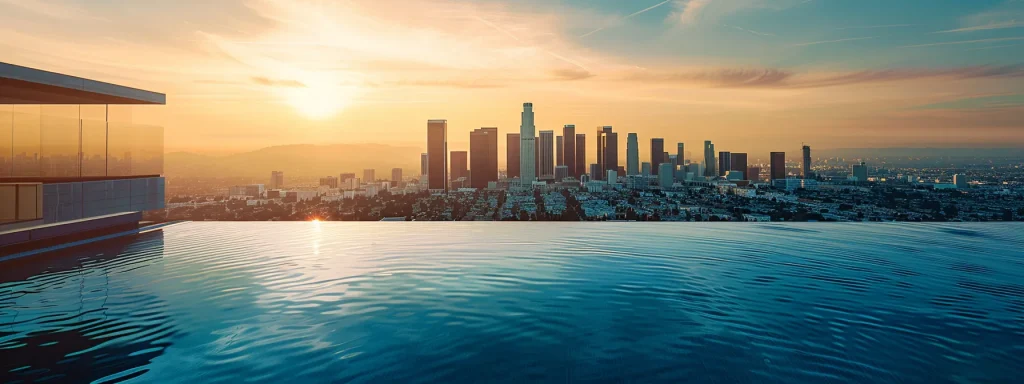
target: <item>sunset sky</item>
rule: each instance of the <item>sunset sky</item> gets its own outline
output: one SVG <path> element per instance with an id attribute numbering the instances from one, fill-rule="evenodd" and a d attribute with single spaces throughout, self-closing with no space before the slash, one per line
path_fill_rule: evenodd
<path id="1" fill-rule="evenodd" d="M 704 140 L 714 140 L 719 149 L 737 151 L 797 150 L 802 141 L 818 148 L 920 146 L 1024 146 L 1024 0 L 497 0 L 253 1 L 0 0 L 0 61 L 81 76 L 166 93 L 169 105 L 136 111 L 138 117 L 158 119 L 166 128 L 166 151 L 226 153 L 282 144 L 376 143 L 424 147 L 427 119 L 448 118 L 450 148 L 466 150 L 471 129 L 497 125 L 500 134 L 518 131 L 522 101 L 534 102 L 539 130 L 560 130 L 565 123 L 590 136 L 598 125 L 612 125 L 624 140 L 626 131 L 639 133 L 642 157 L 651 136 L 686 142 L 692 154 Z"/>

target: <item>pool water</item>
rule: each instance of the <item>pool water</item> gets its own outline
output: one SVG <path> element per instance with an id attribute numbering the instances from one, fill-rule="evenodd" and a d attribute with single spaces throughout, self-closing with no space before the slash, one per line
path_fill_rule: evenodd
<path id="1" fill-rule="evenodd" d="M 1024 373 L 1024 224 L 886 224 L 528 223 L 303 223 L 197 222 L 0 264 L 0 381 L 112 382 L 125 380 L 162 383 L 315 382 L 518 382 L 1019 383 Z"/>

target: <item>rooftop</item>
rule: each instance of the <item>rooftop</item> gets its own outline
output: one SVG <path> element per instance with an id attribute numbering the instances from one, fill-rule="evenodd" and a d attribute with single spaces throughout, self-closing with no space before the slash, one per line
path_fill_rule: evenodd
<path id="1" fill-rule="evenodd" d="M 68 75 L 0 62 L 0 104 L 115 104 L 162 105 L 167 102 L 164 94 Z"/>

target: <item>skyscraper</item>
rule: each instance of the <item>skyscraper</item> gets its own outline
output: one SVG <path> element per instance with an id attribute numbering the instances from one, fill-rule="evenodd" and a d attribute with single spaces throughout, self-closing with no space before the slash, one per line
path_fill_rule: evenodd
<path id="1" fill-rule="evenodd" d="M 511 179 L 520 176 L 520 148 L 521 142 L 519 133 L 507 133 L 506 164 L 507 169 L 506 178 Z"/>
<path id="2" fill-rule="evenodd" d="M 283 171 L 272 171 L 271 179 L 269 185 L 270 189 L 278 189 L 283 188 L 284 184 L 284 175 Z"/>
<path id="3" fill-rule="evenodd" d="M 969 188 L 969 183 L 967 178 L 966 175 L 962 174 L 954 174 L 953 178 L 953 182 L 957 189 Z"/>
<path id="4" fill-rule="evenodd" d="M 597 146 L 596 151 L 598 158 L 597 164 L 600 166 L 602 171 L 611 170 L 618 170 L 618 164 L 617 133 L 613 132 L 613 126 L 603 126 L 597 128 Z M 604 177 L 603 174 L 598 176 Z"/>
<path id="5" fill-rule="evenodd" d="M 761 181 L 760 180 L 760 172 L 761 168 L 759 167 L 748 167 L 746 171 L 745 172 L 745 177 L 749 180 L 753 182 Z"/>
<path id="6" fill-rule="evenodd" d="M 664 152 L 664 138 L 651 138 L 651 161 L 653 175 L 658 175 L 660 171 L 660 164 L 663 162 L 665 157 Z"/>
<path id="7" fill-rule="evenodd" d="M 807 145 L 803 145 L 802 149 L 803 159 L 803 179 L 810 179 L 814 178 L 813 174 L 811 171 L 811 148 Z"/>
<path id="8" fill-rule="evenodd" d="M 428 120 L 427 144 L 428 152 L 428 188 L 432 190 L 442 190 L 447 192 L 448 180 L 448 160 L 446 134 L 447 136 L 447 121 L 442 119 L 437 119 L 433 120 Z"/>
<path id="9" fill-rule="evenodd" d="M 550 130 L 539 131 L 539 140 L 537 144 L 539 147 L 539 155 L 538 159 L 539 169 L 537 176 L 540 178 L 552 178 L 554 175 L 554 168 L 555 164 L 554 159 L 555 152 L 554 151 L 554 131 Z"/>
<path id="10" fill-rule="evenodd" d="M 586 142 L 585 134 L 575 134 L 576 140 L 574 151 L 575 153 L 575 173 L 573 178 L 577 179 L 586 172 L 586 149 L 585 140 Z"/>
<path id="11" fill-rule="evenodd" d="M 714 144 L 710 140 L 704 141 L 704 168 L 705 166 L 704 176 L 709 177 L 715 177 L 718 175 L 716 171 L 715 157 L 714 150 Z"/>
<path id="12" fill-rule="evenodd" d="M 560 166 L 565 165 L 564 160 L 564 143 L 563 136 L 559 135 L 555 137 L 555 162 L 556 166 Z"/>
<path id="13" fill-rule="evenodd" d="M 400 183 L 402 182 L 403 176 L 403 172 L 402 168 L 393 168 L 391 174 L 392 172 L 391 180 L 394 184 L 396 186 Z"/>
<path id="14" fill-rule="evenodd" d="M 563 155 L 565 159 L 563 164 L 567 166 L 568 175 L 574 178 L 578 178 L 579 174 L 577 170 L 576 157 L 576 142 L 575 125 L 564 125 L 563 129 L 564 147 Z"/>
<path id="15" fill-rule="evenodd" d="M 532 181 L 536 181 L 536 144 L 535 140 L 536 130 L 534 123 L 534 119 L 533 104 L 529 102 L 523 104 L 524 109 L 521 115 L 520 140 L 520 177 L 522 185 L 527 186 L 532 185 Z"/>
<path id="16" fill-rule="evenodd" d="M 555 179 L 556 181 L 560 181 L 568 177 L 569 177 L 568 170 L 567 166 L 565 165 L 555 166 Z"/>
<path id="17" fill-rule="evenodd" d="M 720 151 L 718 158 L 718 166 L 719 176 L 724 176 L 728 171 L 732 170 L 731 152 L 725 151 Z"/>
<path id="18" fill-rule="evenodd" d="M 469 177 L 468 166 L 468 151 L 450 151 L 450 171 L 449 176 L 451 181 L 457 180 L 462 177 Z M 473 138 L 471 133 L 471 144 Z"/>
<path id="19" fill-rule="evenodd" d="M 364 177 L 363 178 L 364 182 L 368 183 L 372 183 L 376 180 L 375 175 L 375 169 L 364 169 L 363 173 Z"/>
<path id="20" fill-rule="evenodd" d="M 471 187 L 479 189 L 486 189 L 489 182 L 496 182 L 498 179 L 497 152 L 498 146 L 497 142 L 498 135 L 497 128 L 493 127 L 485 127 L 474 130 L 470 134 L 470 173 Z"/>
<path id="21" fill-rule="evenodd" d="M 734 171 L 743 172 L 745 180 L 756 180 L 756 178 L 751 178 L 751 176 L 747 174 L 748 170 L 747 157 L 747 153 L 731 153 L 731 166 L 730 170 Z"/>
<path id="22" fill-rule="evenodd" d="M 420 175 L 427 175 L 428 173 L 429 166 L 428 155 L 427 153 L 421 153 L 421 171 Z"/>
<path id="23" fill-rule="evenodd" d="M 641 168 L 641 175 L 645 177 L 650 176 L 651 176 L 652 170 L 652 166 L 650 162 L 643 162 Z"/>
<path id="24" fill-rule="evenodd" d="M 853 165 L 852 170 L 852 175 L 856 178 L 858 183 L 866 183 L 868 176 L 868 170 L 865 162 L 861 161 L 858 165 Z"/>
<path id="25" fill-rule="evenodd" d="M 785 152 L 770 152 L 770 180 L 785 179 L 786 177 Z"/>
<path id="26" fill-rule="evenodd" d="M 590 179 L 594 181 L 601 180 L 600 174 L 602 173 L 600 164 L 595 163 L 591 163 L 593 164 L 590 164 Z"/>
<path id="27" fill-rule="evenodd" d="M 673 171 L 674 165 L 666 162 L 659 164 L 658 179 L 659 186 L 664 189 L 670 188 L 672 186 L 674 178 Z"/>
<path id="28" fill-rule="evenodd" d="M 636 133 L 627 133 L 627 154 L 626 175 L 638 175 L 640 171 L 638 147 L 638 138 Z"/>
<path id="29" fill-rule="evenodd" d="M 680 166 L 684 165 L 684 159 L 685 155 L 684 150 L 684 143 L 680 142 L 681 143 L 677 143 L 676 164 Z"/>

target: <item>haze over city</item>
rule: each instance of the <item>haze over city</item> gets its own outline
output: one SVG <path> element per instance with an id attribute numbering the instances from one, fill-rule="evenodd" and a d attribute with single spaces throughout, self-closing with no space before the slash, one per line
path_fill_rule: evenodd
<path id="1" fill-rule="evenodd" d="M 522 102 L 535 103 L 537 130 L 557 130 L 572 123 L 586 132 L 607 124 L 622 132 L 636 132 L 644 143 L 651 137 L 692 144 L 690 152 L 705 140 L 753 155 L 775 150 L 796 153 L 803 142 L 821 149 L 859 147 L 1008 147 L 1024 145 L 1024 48 L 1024 2 L 1018 0 L 944 1 L 705 0 L 629 1 L 281 1 L 147 2 L 126 6 L 118 2 L 22 0 L 0 0 L 0 60 L 167 93 L 167 107 L 134 109 L 136 120 L 158 119 L 165 128 L 165 151 L 223 155 L 285 144 L 381 144 L 414 149 L 395 166 L 415 166 L 424 147 L 427 119 L 448 119 L 450 149 L 467 149 L 471 129 L 496 126 L 500 136 L 518 131 Z"/>

